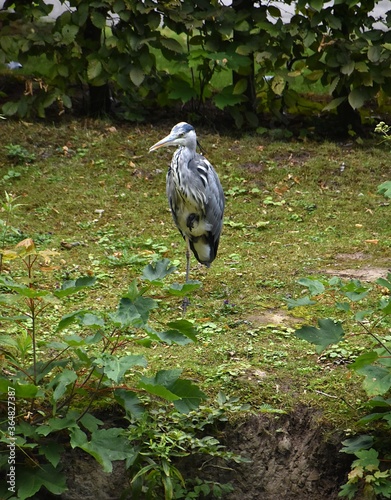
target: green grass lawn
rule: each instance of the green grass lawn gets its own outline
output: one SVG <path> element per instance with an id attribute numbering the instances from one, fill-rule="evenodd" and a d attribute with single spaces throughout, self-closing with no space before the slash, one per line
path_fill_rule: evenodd
<path id="1" fill-rule="evenodd" d="M 339 317 L 329 296 L 320 297 L 317 307 L 288 310 L 286 299 L 300 297 L 304 288 L 297 283 L 300 278 L 312 277 L 327 281 L 336 272 L 366 268 L 387 269 L 391 249 L 390 209 L 386 199 L 377 193 L 377 186 L 391 177 L 389 149 L 375 140 L 360 145 L 352 143 L 279 142 L 251 135 L 223 136 L 199 126 L 197 132 L 209 159 L 219 174 L 226 196 L 226 213 L 218 257 L 208 271 L 192 260 L 191 277 L 202 281 L 202 287 L 193 294 L 187 316 L 198 327 L 199 342 L 182 347 L 154 344 L 150 350 L 137 344 L 127 346 L 126 353 L 145 353 L 150 364 L 145 373 L 161 368 L 179 367 L 213 398 L 220 390 L 259 411 L 266 405 L 288 411 L 300 404 L 323 409 L 325 419 L 342 428 L 354 425 L 358 414 L 356 410 L 367 398 L 361 387 L 361 379 L 349 370 L 346 363 L 374 342 L 354 324 L 349 325 L 343 348 L 331 348 L 319 359 L 312 347 L 294 336 L 293 329 L 305 323 L 315 324 L 318 317 Z M 45 289 L 56 287 L 65 280 L 87 275 L 98 276 L 97 285 L 92 289 L 53 307 L 38 327 L 42 339 L 56 338 L 55 326 L 63 314 L 77 309 L 114 310 L 121 296 L 147 263 L 160 258 L 169 258 L 179 269 L 167 280 L 183 282 L 185 271 L 185 246 L 171 219 L 165 195 L 165 175 L 173 151 L 164 150 L 148 155 L 148 147 L 167 134 L 173 123 L 162 126 L 116 124 L 102 121 L 74 121 L 54 126 L 37 123 L 3 121 L 1 125 L 2 143 L 0 150 L 0 196 L 3 201 L 6 192 L 18 197 L 19 207 L 7 222 L 3 246 L 11 248 L 23 238 L 32 237 L 39 250 L 50 249 L 59 253 L 46 262 L 40 259 L 34 282 Z M 181 299 L 165 296 L 157 287 L 150 292 L 160 303 L 159 309 L 152 313 L 151 322 L 157 328 L 181 316 Z M 18 261 L 5 265 L 3 273 L 19 279 L 26 275 Z M 1 320 L 2 333 L 16 334 L 21 327 Z M 28 154 L 9 157 L 10 144 L 22 146 Z M 390 335 L 390 325 L 384 322 L 379 328 L 379 335 Z M 371 283 L 373 300 L 379 296 L 378 286 Z M 3 209 L 0 219 L 7 220 Z"/>

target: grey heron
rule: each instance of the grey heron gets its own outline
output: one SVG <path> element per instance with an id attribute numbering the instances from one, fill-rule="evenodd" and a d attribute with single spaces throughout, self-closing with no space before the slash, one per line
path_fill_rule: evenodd
<path id="1" fill-rule="evenodd" d="M 177 227 L 187 244 L 186 257 L 187 261 L 186 270 L 186 281 L 189 281 L 190 261 L 190 248 L 198 261 L 205 266 L 209 267 L 216 257 L 223 223 L 223 215 L 225 203 L 223 190 L 217 174 L 210 162 L 202 155 L 196 152 L 197 142 L 196 134 L 193 126 L 183 121 L 174 126 L 169 134 L 150 148 L 149 152 L 156 150 L 164 146 L 179 146 L 173 155 L 166 179 L 166 192 L 173 219 Z"/>

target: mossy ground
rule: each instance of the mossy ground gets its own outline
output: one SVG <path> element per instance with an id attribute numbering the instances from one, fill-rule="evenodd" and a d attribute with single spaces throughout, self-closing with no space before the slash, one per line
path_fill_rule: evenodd
<path id="1" fill-rule="evenodd" d="M 156 345 L 145 351 L 150 369 L 182 367 L 187 377 L 194 379 L 212 397 L 220 390 L 229 395 L 235 395 L 258 412 L 266 403 L 276 409 L 288 410 L 299 404 L 323 408 L 325 418 L 341 428 L 352 426 L 358 415 L 356 410 L 366 398 L 359 376 L 350 371 L 344 361 L 372 341 L 351 324 L 345 345 L 348 356 L 341 356 L 319 359 L 312 347 L 294 336 L 294 327 L 301 323 L 316 324 L 316 318 L 336 315 L 331 298 L 322 298 L 317 307 L 288 311 L 285 298 L 300 296 L 303 288 L 296 283 L 299 278 L 332 276 L 333 269 L 368 267 L 388 268 L 391 247 L 390 210 L 385 198 L 376 193 L 379 184 L 391 178 L 390 151 L 375 138 L 363 144 L 348 142 L 273 141 L 253 135 L 222 135 L 198 125 L 197 133 L 208 158 L 218 171 L 226 196 L 225 223 L 218 256 L 209 271 L 192 260 L 191 278 L 201 280 L 203 285 L 192 297 L 187 316 L 199 328 L 199 342 L 184 347 Z M 184 282 L 185 246 L 171 219 L 165 195 L 165 176 L 173 150 L 148 154 L 149 147 L 168 133 L 174 122 L 157 125 L 119 125 L 104 121 L 73 121 L 55 125 L 5 121 L 1 124 L 2 144 L 0 151 L 0 189 L 19 197 L 18 202 L 23 204 L 8 223 L 18 232 L 7 231 L 6 246 L 11 247 L 23 238 L 32 237 L 39 249 L 54 249 L 60 253 L 49 262 L 41 262 L 34 279 L 39 286 L 53 288 L 64 280 L 88 274 L 98 276 L 98 285 L 52 310 L 40 325 L 40 334 L 46 339 L 54 334 L 56 323 L 63 314 L 79 308 L 114 310 L 121 295 L 149 261 L 156 257 L 167 257 L 178 266 L 178 271 L 167 280 Z M 161 304 L 151 317 L 152 325 L 160 326 L 181 316 L 181 299 L 163 296 L 158 288 L 151 293 Z M 9 158 L 5 145 L 21 145 L 36 158 L 32 163 Z M 12 262 L 4 271 L 18 278 L 25 271 Z M 1 321 L 1 331 L 16 332 L 16 325 Z M 145 348 L 128 346 L 131 353 Z"/>

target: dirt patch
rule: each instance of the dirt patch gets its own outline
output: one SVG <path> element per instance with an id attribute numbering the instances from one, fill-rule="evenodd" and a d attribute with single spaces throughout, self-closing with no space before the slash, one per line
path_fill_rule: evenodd
<path id="1" fill-rule="evenodd" d="M 342 436 L 335 432 L 326 436 L 324 427 L 316 423 L 319 415 L 308 409 L 302 408 L 289 415 L 280 416 L 262 415 L 254 416 L 226 433 L 226 444 L 228 448 L 251 460 L 248 464 L 233 464 L 231 471 L 224 468 L 214 468 L 211 477 L 220 482 L 231 482 L 235 488 L 234 492 L 225 496 L 226 500 L 274 500 L 278 499 L 291 500 L 337 500 L 340 486 L 346 482 L 346 475 L 350 468 L 349 456 L 339 453 Z"/>
<path id="2" fill-rule="evenodd" d="M 190 457 L 182 461 L 178 465 L 184 476 L 191 478 L 198 477 L 223 483 L 231 483 L 235 489 L 233 493 L 225 495 L 225 500 L 275 500 L 279 499 L 290 500 L 337 500 L 339 488 L 346 480 L 346 475 L 350 468 L 349 456 L 339 453 L 342 436 L 325 428 L 319 421 L 320 415 L 309 408 L 301 408 L 289 415 L 276 415 L 264 414 L 253 416 L 234 426 L 229 426 L 219 433 L 219 439 L 229 449 L 247 458 L 251 462 L 237 464 L 206 460 L 205 457 Z M 127 484 L 126 471 L 122 462 L 115 462 L 112 474 L 104 473 L 93 459 L 79 450 L 73 450 L 67 457 L 64 463 L 69 490 L 59 497 L 63 500 L 115 500 L 129 496 L 120 497 Z"/>
<path id="3" fill-rule="evenodd" d="M 373 282 L 380 278 L 385 278 L 390 271 L 390 269 L 379 267 L 364 267 L 357 269 L 345 269 L 341 270 L 337 269 L 330 269 L 323 271 L 326 274 L 349 279 L 358 279 L 362 281 Z"/>
<path id="4" fill-rule="evenodd" d="M 303 319 L 295 317 L 289 314 L 285 311 L 277 309 L 270 309 L 262 311 L 256 315 L 252 315 L 246 318 L 249 321 L 255 325 L 268 325 L 277 326 L 283 324 L 287 326 L 296 325 L 294 324 L 302 323 Z"/>

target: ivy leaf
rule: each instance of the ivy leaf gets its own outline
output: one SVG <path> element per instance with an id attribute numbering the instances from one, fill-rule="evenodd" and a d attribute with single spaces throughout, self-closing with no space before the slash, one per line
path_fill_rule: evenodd
<path id="1" fill-rule="evenodd" d="M 305 326 L 296 331 L 295 335 L 300 338 L 316 345 L 316 352 L 319 354 L 329 346 L 329 345 L 336 344 L 343 339 L 344 335 L 343 329 L 340 323 L 337 323 L 333 320 L 328 318 L 326 319 L 319 319 L 318 322 L 319 328 L 309 326 Z"/>

